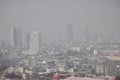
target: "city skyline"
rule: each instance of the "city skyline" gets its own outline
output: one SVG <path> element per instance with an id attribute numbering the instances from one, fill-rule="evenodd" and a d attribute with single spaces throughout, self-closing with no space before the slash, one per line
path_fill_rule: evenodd
<path id="1" fill-rule="evenodd" d="M 0 0 L 0 80 L 58 80 L 120 80 L 120 35 L 119 37 L 120 31 L 120 0 Z"/>
<path id="2" fill-rule="evenodd" d="M 35 30 L 39 30 L 39 31 L 43 37 L 44 42 L 45 41 L 52 42 L 59 42 L 60 40 L 63 41 L 67 39 L 67 30 L 66 28 L 68 24 L 72 24 L 73 25 L 74 35 L 74 40 L 78 40 L 79 38 L 77 37 L 80 37 L 80 39 L 84 39 L 84 27 L 87 26 L 89 27 L 91 32 L 91 36 L 95 34 L 103 37 L 107 40 L 108 40 L 111 38 L 109 37 L 114 38 L 115 41 L 120 41 L 120 37 L 118 36 L 120 28 L 120 15 L 119 17 L 120 11 L 120 1 L 118 0 L 105 0 L 107 1 L 101 0 L 97 0 L 99 1 L 94 0 L 90 1 L 88 0 L 82 1 L 84 0 L 74 0 L 76 1 L 68 0 L 65 1 L 63 0 L 55 1 L 57 0 L 45 1 L 41 1 L 43 0 L 37 1 L 39 0 L 33 1 L 19 1 L 11 0 L 13 1 L 5 0 L 7 1 L 1 0 L 0 3 L 1 4 L 0 7 L 1 14 L 0 15 L 0 42 L 3 41 L 8 42 L 10 39 L 9 35 L 10 33 L 10 28 L 14 26 L 17 27 L 21 27 L 23 31 L 23 33 L 29 33 Z M 4 38 L 3 36 L 4 33 Z"/>

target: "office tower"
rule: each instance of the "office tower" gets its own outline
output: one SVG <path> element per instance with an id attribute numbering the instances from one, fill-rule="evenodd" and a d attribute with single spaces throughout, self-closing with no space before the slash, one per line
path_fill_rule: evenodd
<path id="1" fill-rule="evenodd" d="M 42 42 L 42 36 L 40 32 L 39 34 L 39 43 L 41 46 Z"/>
<path id="2" fill-rule="evenodd" d="M 68 38 L 68 42 L 73 42 L 73 28 L 72 24 L 68 24 L 67 29 L 67 33 L 68 37 L 67 35 Z"/>
<path id="3" fill-rule="evenodd" d="M 33 33 L 31 35 L 30 48 L 31 54 L 35 55 L 35 54 L 39 52 L 40 44 L 40 36 L 39 32 L 35 31 L 33 31 Z"/>
<path id="4" fill-rule="evenodd" d="M 108 42 L 114 42 L 114 38 L 115 40 L 114 35 L 112 32 L 109 36 L 108 40 L 110 41 Z"/>
<path id="5" fill-rule="evenodd" d="M 21 28 L 15 27 L 14 26 L 11 30 L 11 43 L 12 47 L 17 48 L 21 48 L 22 46 L 22 35 Z"/>
<path id="6" fill-rule="evenodd" d="M 30 33 L 27 33 L 24 38 L 24 47 L 28 49 L 30 48 L 30 43 L 31 37 Z"/>
<path id="7" fill-rule="evenodd" d="M 89 27 L 86 26 L 84 30 L 85 32 L 85 37 L 84 35 L 85 39 L 85 42 L 88 43 L 90 42 L 90 31 Z"/>
<path id="8" fill-rule="evenodd" d="M 91 42 L 96 43 L 98 42 L 98 35 L 97 34 L 93 34 L 92 37 Z"/>

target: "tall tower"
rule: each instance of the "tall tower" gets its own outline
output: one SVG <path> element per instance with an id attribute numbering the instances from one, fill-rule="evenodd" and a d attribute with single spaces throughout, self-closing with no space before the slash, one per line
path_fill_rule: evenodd
<path id="1" fill-rule="evenodd" d="M 11 43 L 12 47 L 17 48 L 21 48 L 22 46 L 22 35 L 21 28 L 15 27 L 14 26 L 11 30 Z"/>
<path id="2" fill-rule="evenodd" d="M 67 29 L 68 41 L 69 42 L 73 42 L 73 28 L 72 24 L 68 24 Z"/>
<path id="3" fill-rule="evenodd" d="M 30 48 L 31 51 L 33 55 L 39 52 L 40 44 L 40 36 L 39 32 L 35 31 L 33 31 L 33 33 L 31 35 Z"/>
<path id="4" fill-rule="evenodd" d="M 27 49 L 31 48 L 30 47 L 30 43 L 31 37 L 30 33 L 26 33 L 24 37 L 24 47 Z"/>
<path id="5" fill-rule="evenodd" d="M 90 42 L 90 31 L 89 27 L 86 26 L 84 30 L 85 32 L 85 42 L 88 43 Z"/>

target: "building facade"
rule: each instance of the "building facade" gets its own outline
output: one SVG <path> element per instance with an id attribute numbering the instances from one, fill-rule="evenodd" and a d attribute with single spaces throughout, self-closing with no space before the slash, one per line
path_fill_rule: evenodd
<path id="1" fill-rule="evenodd" d="M 15 27 L 14 26 L 11 30 L 11 46 L 15 48 L 18 47 L 18 48 L 22 47 L 22 35 L 21 28 Z"/>
<path id="2" fill-rule="evenodd" d="M 32 54 L 35 54 L 39 52 L 40 44 L 40 33 L 37 31 L 33 31 L 33 33 L 31 35 L 30 46 L 30 50 Z"/>
<path id="3" fill-rule="evenodd" d="M 68 24 L 67 27 L 67 36 L 68 34 L 67 39 L 68 37 L 68 42 L 73 42 L 73 28 L 72 24 Z"/>

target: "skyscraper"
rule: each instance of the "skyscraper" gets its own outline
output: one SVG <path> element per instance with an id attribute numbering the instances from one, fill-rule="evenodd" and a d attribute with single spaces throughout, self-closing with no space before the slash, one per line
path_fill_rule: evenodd
<path id="1" fill-rule="evenodd" d="M 24 47 L 28 49 L 30 48 L 30 43 L 31 37 L 30 33 L 27 33 L 24 37 Z"/>
<path id="2" fill-rule="evenodd" d="M 22 46 L 22 35 L 21 28 L 15 27 L 14 26 L 11 30 L 11 43 L 12 47 L 17 48 L 21 48 Z"/>
<path id="3" fill-rule="evenodd" d="M 30 48 L 31 51 L 33 55 L 39 52 L 40 44 L 40 33 L 37 31 L 33 31 L 33 33 L 31 35 Z"/>
<path id="4" fill-rule="evenodd" d="M 68 41 L 69 42 L 73 42 L 73 28 L 72 24 L 68 24 L 67 29 Z"/>
<path id="5" fill-rule="evenodd" d="M 85 37 L 84 35 L 85 39 L 85 42 L 88 43 L 90 42 L 90 31 L 89 27 L 86 26 L 84 30 L 85 32 Z"/>

